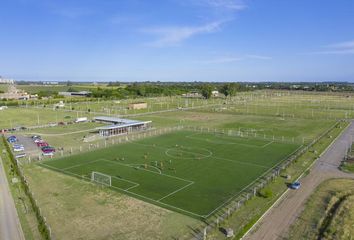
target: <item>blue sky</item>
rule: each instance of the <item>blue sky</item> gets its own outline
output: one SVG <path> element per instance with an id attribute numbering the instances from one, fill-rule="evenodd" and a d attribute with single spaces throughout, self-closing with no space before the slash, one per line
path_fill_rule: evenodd
<path id="1" fill-rule="evenodd" d="M 0 75 L 21 80 L 98 81 L 354 81 L 354 1 L 348 0 L 159 0 L 0 0 L 1 17 L 0 22 Z"/>

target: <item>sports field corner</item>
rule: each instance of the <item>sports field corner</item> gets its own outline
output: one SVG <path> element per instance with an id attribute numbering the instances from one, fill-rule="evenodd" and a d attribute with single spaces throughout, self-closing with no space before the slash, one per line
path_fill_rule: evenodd
<path id="1" fill-rule="evenodd" d="M 91 181 L 92 172 L 110 176 L 110 187 L 129 195 L 154 204 L 201 219 L 207 218 L 230 201 L 241 194 L 247 188 L 300 148 L 301 144 L 297 143 L 281 142 L 264 139 L 234 136 L 218 133 L 208 133 L 183 130 L 131 142 L 77 155 L 47 161 L 39 163 L 41 166 L 89 181 Z"/>

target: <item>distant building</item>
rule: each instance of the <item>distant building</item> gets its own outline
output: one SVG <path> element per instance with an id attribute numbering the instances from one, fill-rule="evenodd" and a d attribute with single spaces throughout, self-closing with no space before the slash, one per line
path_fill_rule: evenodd
<path id="1" fill-rule="evenodd" d="M 0 84 L 14 84 L 15 81 L 13 79 L 9 79 L 3 78 L 1 75 L 0 77 Z"/>
<path id="2" fill-rule="evenodd" d="M 199 92 L 195 91 L 192 91 L 192 92 L 184 94 L 182 94 L 182 97 L 189 98 L 201 98 L 202 96 Z"/>
<path id="3" fill-rule="evenodd" d="M 212 92 L 212 96 L 214 97 L 218 97 L 219 95 L 219 91 L 215 90 L 213 91 Z"/>
<path id="4" fill-rule="evenodd" d="M 135 109 L 133 110 L 146 109 L 147 107 L 147 103 L 145 102 L 139 102 L 135 103 L 132 103 L 128 105 L 128 109 Z"/>
<path id="5" fill-rule="evenodd" d="M 58 95 L 69 97 L 75 96 L 82 97 L 87 97 L 91 95 L 91 92 L 87 91 L 82 91 L 78 92 L 59 92 Z"/>
<path id="6" fill-rule="evenodd" d="M 59 82 L 55 81 L 47 81 L 42 83 L 45 85 L 59 85 Z"/>
<path id="7" fill-rule="evenodd" d="M 6 93 L 0 94 L 0 99 L 17 100 L 27 100 L 31 98 L 31 95 L 24 91 L 25 90 L 17 89 L 14 84 L 10 84 L 7 92 Z"/>
<path id="8" fill-rule="evenodd" d="M 53 106 L 56 108 L 61 108 L 65 107 L 65 105 L 63 101 L 61 101 Z"/>
<path id="9" fill-rule="evenodd" d="M 103 116 L 101 117 L 96 117 L 93 119 L 97 122 L 107 123 L 112 125 L 110 125 L 96 128 L 96 130 L 98 130 L 100 136 L 105 136 L 103 137 L 118 135 L 127 134 L 131 132 L 142 131 L 146 130 L 150 128 L 151 128 L 151 121 L 141 121 L 126 119 L 111 117 L 107 117 Z"/>

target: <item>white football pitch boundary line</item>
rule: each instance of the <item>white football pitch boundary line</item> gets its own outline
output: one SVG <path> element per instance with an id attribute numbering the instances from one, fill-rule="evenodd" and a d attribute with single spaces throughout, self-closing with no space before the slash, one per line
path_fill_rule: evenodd
<path id="1" fill-rule="evenodd" d="M 97 160 L 95 160 L 87 162 L 80 164 L 73 165 L 69 167 L 61 169 L 64 171 L 66 171 L 66 170 L 81 166 L 90 164 L 91 163 L 97 162 L 101 160 L 99 159 Z"/>
<path id="2" fill-rule="evenodd" d="M 167 174 L 160 173 L 146 169 L 140 168 L 141 170 L 150 172 L 156 174 L 188 182 L 188 184 L 163 197 L 158 200 L 153 199 L 130 191 L 128 190 L 138 186 L 133 186 L 126 189 L 114 186 L 109 186 L 111 187 L 120 190 L 129 194 L 134 195 L 147 200 L 169 207 L 169 208 L 178 210 L 204 219 L 208 217 L 216 211 L 221 208 L 225 206 L 236 197 L 241 193 L 248 187 L 261 178 L 270 171 L 278 164 L 282 161 L 276 163 L 273 167 L 270 167 L 268 171 L 267 171 L 245 187 L 230 198 L 206 215 L 202 215 L 194 213 L 184 209 L 161 202 L 160 201 L 167 197 L 171 196 L 175 193 L 178 192 L 191 185 L 195 182 Z M 73 175 L 78 177 L 82 179 L 83 178 L 89 181 L 91 180 L 86 177 L 61 169 L 47 165 L 43 163 L 38 163 L 48 167 L 60 172 L 66 173 L 69 175 Z M 128 165 L 130 164 L 125 164 L 113 161 L 106 159 L 102 158 L 100 159 L 83 164 L 82 165 L 88 164 L 99 161 L 104 161 L 121 165 L 128 167 L 134 167 Z M 285 159 L 292 155 L 302 147 L 302 145 L 286 157 Z M 143 144 L 134 142 L 131 142 L 138 145 L 153 146 L 151 145 Z M 232 160 L 227 160 L 235 163 L 242 164 L 241 162 L 237 162 Z M 162 147 L 157 147 L 164 150 L 168 148 Z M 135 184 L 139 184 L 128 180 L 127 181 Z M 57 161 L 62 159 L 58 159 L 56 160 L 48 160 L 51 161 Z M 124 179 L 116 178 L 122 180 Z M 69 169 L 71 168 L 73 167 L 69 167 Z M 115 178 L 117 177 L 111 176 Z M 227 159 L 222 159 L 225 160 Z"/>
<path id="3" fill-rule="evenodd" d="M 157 201 L 159 202 L 164 199 L 182 190 L 186 188 L 195 183 L 196 182 L 190 182 L 190 183 L 172 192 L 163 197 L 158 200 Z"/>

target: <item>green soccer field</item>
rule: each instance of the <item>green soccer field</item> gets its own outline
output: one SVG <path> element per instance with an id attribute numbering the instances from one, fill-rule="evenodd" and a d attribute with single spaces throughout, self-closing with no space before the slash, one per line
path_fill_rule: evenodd
<path id="1" fill-rule="evenodd" d="M 112 188 L 122 191 L 130 195 L 166 208 L 200 218 L 207 218 L 220 208 L 226 204 L 264 174 L 298 149 L 301 145 L 295 144 L 275 142 L 261 139 L 244 138 L 211 133 L 204 133 L 189 131 L 178 131 L 176 132 L 128 143 L 64 158 L 52 160 L 40 163 L 42 166 L 74 176 L 90 180 L 92 172 L 98 172 L 111 176 Z"/>

